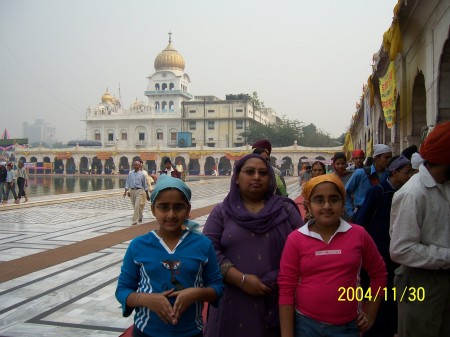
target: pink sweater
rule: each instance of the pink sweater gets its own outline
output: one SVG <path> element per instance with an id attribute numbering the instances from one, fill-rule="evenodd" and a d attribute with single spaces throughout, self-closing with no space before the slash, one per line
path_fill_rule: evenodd
<path id="1" fill-rule="evenodd" d="M 370 284 L 373 298 L 380 287 L 379 297 L 385 296 L 382 289 L 386 284 L 387 273 L 384 262 L 378 251 L 376 246 L 369 234 L 360 226 L 341 221 L 340 229 L 328 244 L 318 239 L 308 235 L 309 231 L 307 224 L 289 235 L 282 255 L 278 280 L 280 290 L 279 305 L 295 305 L 296 310 L 309 317 L 318 321 L 335 325 L 345 324 L 355 319 L 359 309 L 359 304 L 356 300 L 348 301 L 347 292 L 338 289 L 343 286 L 345 290 L 351 287 L 356 288 L 359 284 L 359 272 L 362 265 L 368 272 L 371 280 Z M 337 301 L 340 296 L 345 301 Z"/>

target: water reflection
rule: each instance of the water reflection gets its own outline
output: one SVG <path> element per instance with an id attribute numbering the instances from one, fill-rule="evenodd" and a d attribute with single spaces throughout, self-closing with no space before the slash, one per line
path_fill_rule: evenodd
<path id="1" fill-rule="evenodd" d="M 48 195 L 53 195 L 84 192 L 91 191 L 108 190 L 113 189 L 124 188 L 126 179 L 126 177 L 113 177 L 69 176 L 47 176 L 43 175 L 39 176 L 33 175 L 29 175 L 27 193 L 29 197 Z"/>

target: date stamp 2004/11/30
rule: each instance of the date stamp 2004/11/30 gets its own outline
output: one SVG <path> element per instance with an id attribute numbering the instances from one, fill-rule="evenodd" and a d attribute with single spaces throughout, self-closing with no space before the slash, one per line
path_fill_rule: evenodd
<path id="1" fill-rule="evenodd" d="M 404 287 L 403 289 L 395 287 L 390 288 L 384 287 L 379 287 L 376 292 L 370 288 L 364 289 L 361 287 L 338 287 L 338 301 L 376 301 L 379 297 L 387 301 L 391 300 L 400 302 L 407 301 L 412 302 L 417 301 L 421 302 L 425 300 L 425 289 L 422 287 Z"/>

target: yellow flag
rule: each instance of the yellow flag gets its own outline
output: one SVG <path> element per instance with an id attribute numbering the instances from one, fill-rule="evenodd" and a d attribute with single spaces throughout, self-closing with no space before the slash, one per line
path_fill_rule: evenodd
<path id="1" fill-rule="evenodd" d="M 396 110 L 396 102 L 397 94 L 395 78 L 395 70 L 394 63 L 395 62 L 391 61 L 388 69 L 385 75 L 379 79 L 380 87 L 380 92 L 382 107 L 387 127 L 391 129 L 395 122 Z"/>

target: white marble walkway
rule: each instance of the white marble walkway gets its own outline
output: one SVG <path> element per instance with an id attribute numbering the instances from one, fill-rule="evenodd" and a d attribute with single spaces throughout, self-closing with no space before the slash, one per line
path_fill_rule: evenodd
<path id="1" fill-rule="evenodd" d="M 129 242 L 125 242 L 109 248 L 74 259 L 0 284 L 0 337 L 38 337 L 42 336 L 75 337 L 84 337 L 88 336 L 105 337 L 119 336 L 124 330 L 132 324 L 132 317 L 122 318 L 119 305 L 114 296 L 116 284 L 124 254 Z M 52 249 L 129 227 L 132 213 L 129 200 L 121 198 L 122 190 L 99 192 L 39 198 L 24 205 L 0 208 L 0 274 L 2 269 L 2 261 L 10 261 L 46 250 Z M 229 178 L 201 180 L 189 183 L 193 193 L 193 210 L 223 201 L 229 187 Z M 299 191 L 295 178 L 287 178 L 288 190 L 292 198 L 298 197 Z M 147 209 L 143 222 L 155 220 Z M 194 220 L 202 224 L 206 221 L 207 214 Z"/>

